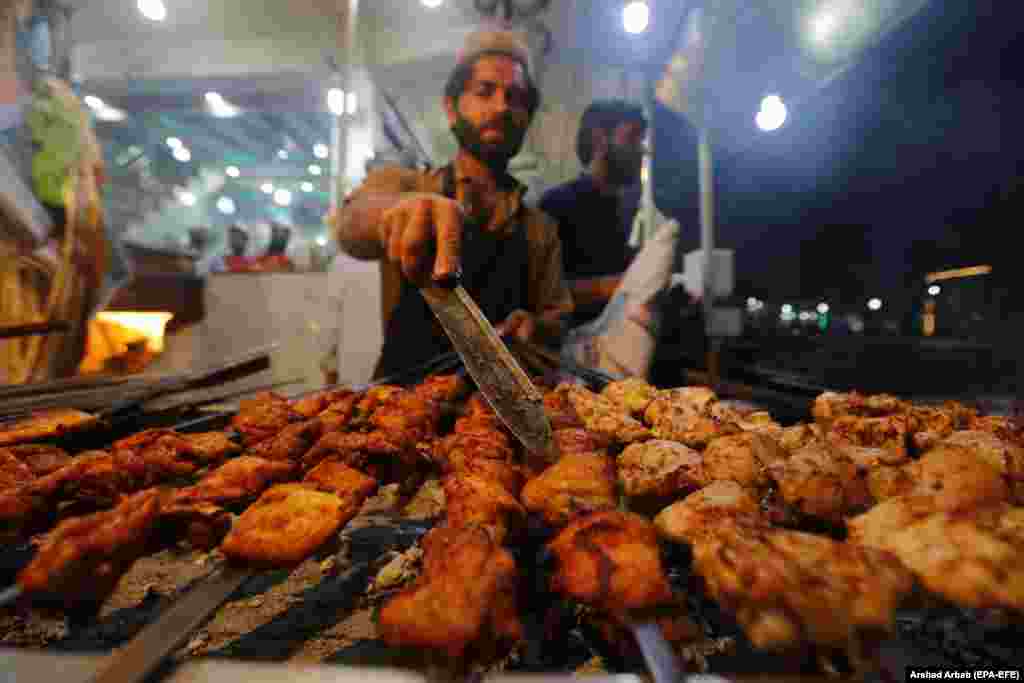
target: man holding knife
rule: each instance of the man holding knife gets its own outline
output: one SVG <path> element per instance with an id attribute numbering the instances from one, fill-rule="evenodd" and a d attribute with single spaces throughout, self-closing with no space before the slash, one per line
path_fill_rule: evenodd
<path id="1" fill-rule="evenodd" d="M 537 339 L 557 343 L 563 331 L 562 317 L 572 311 L 572 299 L 563 275 L 561 249 L 556 224 L 543 213 L 522 203 L 525 188 L 507 172 L 508 161 L 519 151 L 532 118 L 539 105 L 539 92 L 531 79 L 529 51 L 513 32 L 483 31 L 472 35 L 444 89 L 444 109 L 460 148 L 452 164 L 428 172 L 386 167 L 373 172 L 330 219 L 341 248 L 355 258 L 381 261 L 384 346 L 373 376 L 380 377 L 424 362 L 451 349 L 450 342 L 418 290 L 457 277 L 498 331 L 524 340 Z"/>

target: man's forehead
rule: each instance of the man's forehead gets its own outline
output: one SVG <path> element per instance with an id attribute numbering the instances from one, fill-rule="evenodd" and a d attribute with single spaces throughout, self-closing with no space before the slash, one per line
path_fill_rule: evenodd
<path id="1" fill-rule="evenodd" d="M 514 84 L 526 88 L 526 78 L 525 71 L 521 62 L 509 56 L 503 55 L 484 55 L 477 60 L 474 67 L 472 80 L 493 82 L 503 84 Z"/>

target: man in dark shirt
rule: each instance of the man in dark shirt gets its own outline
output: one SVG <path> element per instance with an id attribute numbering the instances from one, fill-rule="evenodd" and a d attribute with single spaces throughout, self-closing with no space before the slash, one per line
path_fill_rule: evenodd
<path id="1" fill-rule="evenodd" d="M 639 203 L 639 182 L 647 123 L 641 108 L 621 100 L 605 100 L 592 103 L 583 114 L 577 138 L 577 155 L 585 170 L 579 178 L 551 189 L 541 199 L 539 207 L 557 221 L 562 244 L 563 266 L 575 304 L 571 325 L 576 326 L 597 317 L 613 295 L 634 253 L 628 246 L 628 238 Z"/>

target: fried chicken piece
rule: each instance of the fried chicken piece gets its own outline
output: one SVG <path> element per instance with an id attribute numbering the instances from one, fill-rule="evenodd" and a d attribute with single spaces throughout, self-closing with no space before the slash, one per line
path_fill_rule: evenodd
<path id="1" fill-rule="evenodd" d="M 398 458 L 402 453 L 402 449 L 381 432 L 359 433 L 329 432 L 321 437 L 305 454 L 302 459 L 302 467 L 308 471 L 325 460 L 332 460 L 340 462 L 356 469 L 364 470 L 372 458 Z"/>
<path id="2" fill-rule="evenodd" d="M 294 409 L 285 398 L 273 392 L 262 392 L 253 397 L 241 400 L 238 413 L 232 418 L 232 427 L 242 435 L 244 446 L 251 446 L 275 435 L 291 423 L 301 421 L 304 417 Z"/>
<path id="3" fill-rule="evenodd" d="M 909 413 L 912 430 L 911 437 L 911 443 L 917 453 L 922 453 L 933 447 L 956 430 L 956 422 L 954 416 L 951 412 L 938 407 L 920 406 L 913 406 Z"/>
<path id="4" fill-rule="evenodd" d="M 980 430 L 967 430 L 953 432 L 942 444 L 967 448 L 976 454 L 979 458 L 992 465 L 1002 474 L 1010 489 L 1012 499 L 1018 504 L 1024 504 L 1024 447 L 1010 440 L 1006 440 L 994 433 Z"/>
<path id="5" fill-rule="evenodd" d="M 523 489 L 520 499 L 527 510 L 541 515 L 548 524 L 556 527 L 563 526 L 579 515 L 615 508 L 617 503 L 615 462 L 605 454 L 565 454 L 560 460 L 529 481 Z"/>
<path id="6" fill-rule="evenodd" d="M 543 394 L 543 406 L 553 430 L 558 430 L 583 427 L 583 423 L 569 402 L 567 390 L 557 388 Z"/>
<path id="7" fill-rule="evenodd" d="M 846 521 L 849 542 L 884 550 L 889 550 L 889 542 L 895 533 L 936 512 L 936 502 L 931 496 L 917 494 L 892 497 L 876 505 L 866 512 Z"/>
<path id="8" fill-rule="evenodd" d="M 461 461 L 444 470 L 446 474 L 461 474 L 475 476 L 493 482 L 501 487 L 514 497 L 518 497 L 521 493 L 526 480 L 526 474 L 521 466 L 497 460 L 482 458 L 469 458 Z"/>
<path id="9" fill-rule="evenodd" d="M 673 407 L 661 413 L 652 426 L 652 431 L 656 438 L 674 440 L 696 449 L 703 449 L 716 439 L 733 434 L 738 434 L 742 431 L 737 424 L 733 422 L 722 421 L 714 417 L 693 413 L 686 408 Z"/>
<path id="10" fill-rule="evenodd" d="M 762 513 L 758 503 L 750 491 L 734 481 L 724 480 L 713 482 L 661 511 L 653 520 L 661 536 L 678 543 L 697 544 L 714 536 L 720 526 L 730 524 L 760 525 L 767 526 L 768 522 Z"/>
<path id="11" fill-rule="evenodd" d="M 811 424 L 801 423 L 783 429 L 781 434 L 778 439 L 780 445 L 786 450 L 792 453 L 814 442 L 824 440 L 825 436 L 824 430 L 818 424 Z"/>
<path id="12" fill-rule="evenodd" d="M 624 412 L 635 416 L 643 414 L 649 404 L 654 400 L 658 393 L 658 389 L 641 379 L 637 378 L 631 378 L 623 380 L 614 381 L 607 384 L 600 394 L 608 399 Z"/>
<path id="13" fill-rule="evenodd" d="M 177 475 L 179 464 L 173 461 L 162 461 L 155 458 L 144 460 L 142 456 L 130 451 L 121 450 L 110 453 L 103 451 L 86 451 L 73 458 L 71 463 L 50 474 L 33 480 L 27 487 L 29 494 L 46 499 L 51 507 L 63 501 L 86 501 L 98 506 L 104 507 L 114 504 L 122 495 L 148 487 Z M 161 456 L 161 451 L 153 450 L 154 455 Z"/>
<path id="14" fill-rule="evenodd" d="M 308 472 L 302 482 L 320 491 L 331 493 L 345 500 L 352 498 L 359 501 L 359 506 L 375 493 L 378 487 L 378 482 L 372 478 L 355 469 L 338 462 L 330 461 L 325 461 Z"/>
<path id="15" fill-rule="evenodd" d="M 432 451 L 433 460 L 444 469 L 457 469 L 464 460 L 480 458 L 510 463 L 514 462 L 515 454 L 510 439 L 504 432 L 479 430 L 479 431 L 455 433 L 446 436 L 435 442 Z"/>
<path id="16" fill-rule="evenodd" d="M 275 461 L 244 455 L 227 462 L 207 475 L 195 485 L 178 490 L 172 499 L 177 503 L 196 503 L 203 502 L 224 505 L 237 504 L 259 496 L 267 487 L 290 478 L 296 471 L 295 465 L 288 461 Z"/>
<path id="17" fill-rule="evenodd" d="M 866 417 L 875 417 L 901 414 L 905 414 L 909 411 L 910 405 L 894 396 L 883 394 L 865 396 L 857 392 L 842 393 L 834 392 L 826 392 L 819 395 L 815 400 L 812 407 L 812 414 L 817 422 L 827 427 L 834 419 L 845 416 Z"/>
<path id="18" fill-rule="evenodd" d="M 906 456 L 910 430 L 910 418 L 906 415 L 893 415 L 878 417 L 861 417 L 860 416 L 839 416 L 831 421 L 830 428 L 826 434 L 826 439 L 834 444 L 881 448 L 885 448 Z"/>
<path id="19" fill-rule="evenodd" d="M 618 479 L 625 494 L 631 497 L 665 497 L 682 495 L 700 488 L 705 482 L 701 453 L 676 442 L 663 440 L 653 440 L 627 446 L 617 457 Z"/>
<path id="20" fill-rule="evenodd" d="M 567 392 L 569 403 L 584 425 L 588 429 L 611 438 L 618 442 L 626 444 L 651 438 L 652 434 L 644 425 L 624 412 L 606 397 L 596 394 L 581 386 L 563 384 L 558 388 Z"/>
<path id="21" fill-rule="evenodd" d="M 553 438 L 558 452 L 562 455 L 573 453 L 604 453 L 612 446 L 612 439 L 596 432 L 581 428 L 564 428 L 553 431 Z"/>
<path id="22" fill-rule="evenodd" d="M 35 477 L 48 475 L 70 463 L 71 457 L 61 448 L 46 444 L 24 444 L 9 447 L 0 451 L 5 450 L 27 466 Z"/>
<path id="23" fill-rule="evenodd" d="M 751 432 L 745 432 L 739 434 L 724 436 L 711 442 L 703 453 L 703 472 L 707 482 L 723 480 L 734 481 L 745 487 L 761 489 L 771 486 L 772 480 L 766 471 L 767 467 L 783 462 L 788 459 L 789 453 L 770 437 Z"/>
<path id="24" fill-rule="evenodd" d="M 218 546 L 231 528 L 232 520 L 231 514 L 221 507 L 211 503 L 201 502 L 195 503 L 176 500 L 174 490 L 162 491 L 157 533 L 165 545 L 173 546 L 184 539 L 192 549 L 208 551 Z"/>
<path id="25" fill-rule="evenodd" d="M 436 402 L 408 391 L 394 393 L 378 405 L 369 419 L 370 424 L 376 429 L 386 433 L 392 440 L 406 448 L 414 448 L 419 441 L 435 435 L 441 415 L 440 405 Z"/>
<path id="26" fill-rule="evenodd" d="M 446 511 L 446 496 L 441 479 L 429 478 L 422 485 L 407 505 L 402 510 L 403 516 L 412 519 L 435 519 L 441 516 Z"/>
<path id="27" fill-rule="evenodd" d="M 556 557 L 557 569 L 551 580 L 552 590 L 584 603 L 615 614 L 658 606 L 671 602 L 673 598 L 662 564 L 656 529 L 650 521 L 640 515 L 616 510 L 609 510 L 582 516 L 573 521 L 549 543 L 548 548 Z"/>
<path id="28" fill-rule="evenodd" d="M 319 491 L 304 484 L 278 484 L 264 492 L 238 519 L 219 547 L 231 562 L 265 568 L 289 568 L 298 565 L 334 536 L 359 510 L 363 501 L 354 495 L 346 499 Z"/>
<path id="29" fill-rule="evenodd" d="M 330 406 L 351 396 L 355 396 L 356 392 L 348 388 L 334 388 L 321 390 L 303 397 L 291 403 L 292 409 L 304 418 L 309 419 L 316 417 Z"/>
<path id="30" fill-rule="evenodd" d="M 525 509 L 500 483 L 471 474 L 459 473 L 445 477 L 443 484 L 446 501 L 446 517 L 448 526 L 453 527 L 477 526 L 486 529 L 498 544 L 502 544 L 508 535 L 514 534 L 520 529 L 525 521 Z"/>
<path id="31" fill-rule="evenodd" d="M 967 419 L 967 424 L 960 427 L 962 429 L 976 431 L 983 431 L 991 433 L 1004 440 L 1024 447 L 1024 426 L 1015 418 L 1003 416 L 987 416 L 981 417 L 973 415 Z"/>
<path id="32" fill-rule="evenodd" d="M 0 449 L 0 491 L 18 487 L 33 480 L 36 477 L 30 468 L 6 449 Z"/>
<path id="33" fill-rule="evenodd" d="M 437 402 L 454 402 L 459 400 L 470 391 L 471 386 L 464 376 L 453 374 L 432 375 L 414 387 L 413 392 L 416 396 Z"/>
<path id="34" fill-rule="evenodd" d="M 659 390 L 644 412 L 644 422 L 652 427 L 658 422 L 670 414 L 684 413 L 709 416 L 711 407 L 717 402 L 718 398 L 714 391 L 707 387 L 694 386 L 663 390 Z"/>
<path id="35" fill-rule="evenodd" d="M 356 406 L 362 398 L 362 394 L 355 392 L 348 392 L 329 403 L 325 409 L 317 415 L 323 427 L 323 433 L 328 433 L 342 431 L 348 428 L 356 413 Z"/>
<path id="36" fill-rule="evenodd" d="M 15 543 L 26 539 L 33 533 L 46 527 L 54 507 L 52 502 L 41 496 L 32 494 L 29 488 L 24 486 L 0 491 L 0 544 Z"/>
<path id="37" fill-rule="evenodd" d="M 197 468 L 197 463 L 203 459 L 201 455 L 183 435 L 168 429 L 150 429 L 114 442 L 111 451 L 115 453 L 130 451 L 152 466 L 166 473 L 168 477 L 179 476 L 184 477 L 193 474 Z"/>
<path id="38" fill-rule="evenodd" d="M 114 509 L 67 520 L 61 523 L 48 535 L 33 560 L 18 575 L 18 583 L 27 593 L 50 599 L 56 598 L 69 607 L 77 604 L 102 602 L 114 589 L 122 576 L 145 550 L 158 516 L 160 493 L 150 489 L 128 497 Z"/>
<path id="39" fill-rule="evenodd" d="M 844 516 L 858 513 L 867 507 L 871 501 L 866 479 L 866 471 L 860 468 L 848 457 L 842 454 L 841 450 L 826 444 L 814 443 L 794 452 L 790 458 L 767 466 L 768 475 L 777 483 L 779 493 L 785 503 L 802 514 L 834 522 L 841 521 Z"/>
<path id="40" fill-rule="evenodd" d="M 972 449 L 954 445 L 943 445 L 926 453 L 921 459 L 905 465 L 904 469 L 913 483 L 912 492 L 932 496 L 938 509 L 949 511 L 1008 501 L 1010 494 L 1008 486 L 1000 470 Z"/>
<path id="41" fill-rule="evenodd" d="M 190 433 L 180 435 L 189 445 L 193 453 L 202 464 L 214 464 L 241 453 L 242 447 L 231 439 L 229 435 L 221 431 L 210 431 L 212 432 Z"/>
<path id="42" fill-rule="evenodd" d="M 438 527 L 428 533 L 422 541 L 424 552 L 423 572 L 413 585 L 397 594 L 381 608 L 378 623 L 378 634 L 390 646 L 437 649 L 454 659 L 461 658 L 474 645 L 486 640 L 515 641 L 522 639 L 522 626 L 516 615 L 515 602 L 517 574 L 514 558 L 481 528 Z M 470 651 L 480 652 L 479 646 Z"/>
<path id="43" fill-rule="evenodd" d="M 964 512 L 945 512 L 933 514 L 892 532 L 885 542 L 886 547 L 907 567 L 914 572 L 927 589 L 959 605 L 972 608 L 1000 608 L 1024 613 L 1024 509 L 1001 505 Z"/>
<path id="44" fill-rule="evenodd" d="M 316 444 L 323 434 L 323 424 L 318 418 L 292 423 L 285 427 L 277 434 L 264 440 L 248 449 L 247 454 L 256 457 L 272 460 L 278 460 L 300 462 L 309 450 Z"/>
<path id="45" fill-rule="evenodd" d="M 875 645 L 878 637 L 892 631 L 895 610 L 913 587 L 913 577 L 888 553 L 802 532 L 758 526 L 724 525 L 716 533 L 694 546 L 694 568 L 703 577 L 709 596 L 735 615 L 753 644 L 761 649 L 778 650 L 793 649 L 808 643 L 860 652 L 864 639 Z"/>
<path id="46" fill-rule="evenodd" d="M 2 447 L 55 437 L 59 437 L 75 432 L 85 430 L 99 423 L 99 417 L 72 408 L 55 408 L 31 412 L 30 416 L 5 422 L 0 427 L 0 447 Z"/>

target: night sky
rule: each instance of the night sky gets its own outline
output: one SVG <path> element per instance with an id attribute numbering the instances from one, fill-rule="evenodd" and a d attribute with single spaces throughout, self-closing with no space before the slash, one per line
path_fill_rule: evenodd
<path id="1" fill-rule="evenodd" d="M 791 106 L 786 126 L 772 134 L 761 134 L 740 152 L 726 144 L 716 147 L 719 243 L 737 250 L 737 293 L 775 300 L 784 297 L 816 298 L 826 293 L 852 302 L 876 294 L 894 302 L 918 295 L 923 274 L 929 270 L 988 262 L 1002 275 L 1019 268 L 1016 256 L 1024 194 L 1020 177 L 1024 147 L 1018 128 L 1024 124 L 1024 92 L 1019 85 L 1024 46 L 1018 37 L 1024 12 L 1016 3 L 934 1 L 866 54 L 863 60 L 810 99 Z M 689 249 L 698 247 L 699 233 L 694 194 L 681 188 L 694 186 L 695 177 L 679 172 L 673 159 L 687 158 L 692 139 L 669 123 L 670 132 L 656 139 L 655 178 L 668 185 L 655 192 L 661 208 L 682 220 Z"/>

